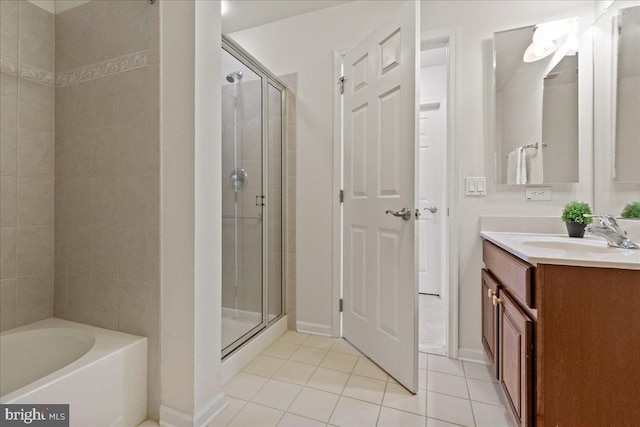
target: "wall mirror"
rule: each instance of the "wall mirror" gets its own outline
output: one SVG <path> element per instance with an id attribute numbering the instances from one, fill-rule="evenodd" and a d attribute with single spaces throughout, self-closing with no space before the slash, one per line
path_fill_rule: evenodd
<path id="1" fill-rule="evenodd" d="M 578 182 L 579 175 L 578 64 L 579 46 L 577 17 L 494 33 L 494 56 L 495 154 L 496 183 L 514 185 Z"/>
<path id="2" fill-rule="evenodd" d="M 640 201 L 640 1 L 618 1 L 614 2 L 594 24 L 594 169 L 594 203 L 596 211 L 621 216 L 626 206 L 630 203 Z"/>

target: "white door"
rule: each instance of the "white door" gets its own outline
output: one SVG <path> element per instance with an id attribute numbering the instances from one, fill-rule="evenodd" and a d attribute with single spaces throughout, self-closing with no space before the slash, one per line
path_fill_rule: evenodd
<path id="1" fill-rule="evenodd" d="M 409 1 L 402 6 L 383 24 L 346 55 L 343 63 L 345 76 L 343 121 L 344 129 L 344 207 L 343 336 L 385 370 L 410 391 L 417 392 L 418 357 L 417 336 L 417 260 L 415 208 L 417 199 L 416 170 L 418 96 L 419 2 Z M 407 219 L 386 214 L 386 210 L 399 211 L 404 208 L 410 210 Z"/>
<path id="2" fill-rule="evenodd" d="M 444 101 L 421 106 L 419 130 L 420 128 L 419 149 L 419 207 L 421 215 L 419 221 L 419 292 L 424 294 L 441 295 L 442 291 L 442 275 L 443 255 L 442 247 L 444 215 L 446 215 L 442 202 L 443 198 L 444 164 L 444 146 L 443 141 L 446 128 L 444 120 L 446 108 Z"/>

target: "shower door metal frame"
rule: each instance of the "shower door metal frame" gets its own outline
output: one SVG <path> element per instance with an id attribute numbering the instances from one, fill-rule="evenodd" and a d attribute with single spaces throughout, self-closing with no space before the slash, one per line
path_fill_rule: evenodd
<path id="1" fill-rule="evenodd" d="M 287 227 L 286 212 L 287 188 L 286 181 L 287 171 L 285 119 L 287 86 L 244 49 L 228 37 L 222 34 L 222 48 L 249 69 L 261 77 L 261 138 L 262 156 L 261 160 L 262 174 L 262 194 L 264 202 L 262 208 L 262 318 L 262 322 L 235 340 L 221 351 L 222 360 L 232 354 L 246 344 L 254 337 L 274 324 L 285 315 L 286 302 L 285 293 L 287 280 L 286 276 L 286 231 Z M 268 196 L 269 188 L 269 103 L 268 90 L 269 84 L 280 91 L 281 97 L 280 125 L 281 139 L 281 154 L 280 158 L 281 166 L 281 244 L 281 313 L 269 322 L 269 297 L 268 293 L 269 271 L 269 205 L 270 201 Z"/>

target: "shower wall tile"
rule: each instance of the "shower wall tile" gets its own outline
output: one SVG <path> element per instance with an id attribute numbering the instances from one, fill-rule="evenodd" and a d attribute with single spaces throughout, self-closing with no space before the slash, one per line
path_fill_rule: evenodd
<path id="1" fill-rule="evenodd" d="M 93 160 L 93 166 L 92 164 L 93 175 L 97 177 L 118 177 L 118 152 L 119 130 L 118 126 L 114 125 L 112 126 L 98 127 L 93 130 L 92 146 Z"/>
<path id="2" fill-rule="evenodd" d="M 2 0 L 0 4 L 0 51 L 4 59 L 13 62 L 14 67 L 0 74 L 0 115 L 1 119 L 0 138 L 0 275 L 2 281 L 2 293 L 0 305 L 0 331 L 50 316 L 53 310 L 53 231 L 54 153 L 53 148 L 54 90 L 45 76 L 53 72 L 54 50 L 54 16 L 28 2 Z M 26 68 L 33 72 L 28 78 L 17 77 L 17 70 Z"/>
<path id="3" fill-rule="evenodd" d="M 92 307 L 91 311 L 92 315 L 92 324 L 101 327 L 114 330 L 118 330 L 118 281 L 94 276 L 92 278 L 92 295 L 91 299 Z"/>
<path id="4" fill-rule="evenodd" d="M 2 227 L 0 230 L 0 279 L 6 279 L 15 278 L 16 274 L 17 244 L 17 232 L 15 227 Z"/>
<path id="5" fill-rule="evenodd" d="M 57 271 L 57 269 L 54 273 L 54 316 L 61 318 L 69 318 L 68 307 L 68 301 L 67 297 L 68 293 L 68 271 Z"/>
<path id="6" fill-rule="evenodd" d="M 35 67 L 41 70 L 54 72 L 54 39 L 55 35 L 54 24 L 54 15 L 37 6 L 25 1 L 21 1 L 19 12 L 19 57 L 21 62 Z"/>
<path id="7" fill-rule="evenodd" d="M 147 1 L 102 1 L 94 0 L 56 15 L 55 28 L 57 86 L 55 94 L 55 214 L 56 234 L 66 238 L 66 248 L 56 246 L 56 266 L 54 304 L 56 316 L 135 334 L 150 335 L 148 413 L 158 415 L 160 398 L 159 383 L 159 352 L 151 349 L 151 335 L 155 333 L 155 347 L 159 349 L 160 315 L 160 252 L 159 243 L 160 211 L 159 80 L 159 7 L 150 7 Z M 140 62 L 124 62 L 122 55 L 137 53 Z M 96 71 L 91 79 L 83 78 L 82 69 Z"/>
<path id="8" fill-rule="evenodd" d="M 18 323 L 23 324 L 30 323 L 53 316 L 53 271 L 20 277 L 16 278 L 17 286 L 17 291 L 16 300 L 17 306 L 16 310 Z"/>
<path id="9" fill-rule="evenodd" d="M 92 270 L 91 261 L 91 243 L 92 231 L 91 227 L 78 227 L 74 226 L 67 229 L 68 235 L 68 269 L 69 273 L 86 275 L 89 276 Z"/>
<path id="10" fill-rule="evenodd" d="M 53 226 L 44 226 L 40 227 L 17 227 L 17 245 L 16 249 L 17 257 L 16 264 L 17 276 L 22 276 L 53 271 L 54 264 L 53 260 L 54 248 L 54 233 Z"/>
<path id="11" fill-rule="evenodd" d="M 16 301 L 17 294 L 16 281 L 15 277 L 10 279 L 0 280 L 0 330 L 6 330 L 17 326 L 16 311 L 17 306 Z"/>
<path id="12" fill-rule="evenodd" d="M 69 273 L 67 283 L 67 309 L 69 318 L 77 322 L 84 323 L 90 323 L 92 319 L 92 295 L 91 276 Z"/>
<path id="13" fill-rule="evenodd" d="M 143 50 L 149 48 L 150 26 L 150 22 L 153 18 L 148 10 L 148 3 L 143 1 L 125 1 L 122 5 L 120 12 L 118 30 L 120 55 Z"/>
<path id="14" fill-rule="evenodd" d="M 68 197 L 66 201 L 68 205 L 68 226 L 78 227 L 82 226 L 87 227 L 92 225 L 92 182 L 90 178 L 81 177 L 79 178 L 70 178 L 65 181 L 69 184 L 67 195 Z"/>
<path id="15" fill-rule="evenodd" d="M 114 5 L 104 1 L 92 1 L 87 4 L 87 9 L 83 16 L 84 22 L 90 29 L 88 44 L 91 48 L 87 55 L 86 63 L 80 65 L 86 65 L 99 62 L 119 56 L 118 41 L 118 24 L 119 16 L 121 11 L 119 7 L 113 7 Z"/>
<path id="16" fill-rule="evenodd" d="M 20 77 L 19 82 L 18 115 L 19 127 L 49 133 L 53 133 L 54 129 L 54 98 L 55 92 L 54 88 L 37 83 Z"/>
<path id="17" fill-rule="evenodd" d="M 0 176 L 0 226 L 5 227 L 16 227 L 17 188 L 17 178 L 13 176 Z"/>
<path id="18" fill-rule="evenodd" d="M 16 176 L 17 172 L 17 130 L 15 127 L 7 126 L 0 126 L 0 175 L 5 176 Z"/>
<path id="19" fill-rule="evenodd" d="M 90 81 L 90 89 L 91 105 L 90 109 L 91 123 L 92 128 L 96 128 L 118 124 L 119 112 L 118 97 L 119 75 L 112 75 Z"/>
<path id="20" fill-rule="evenodd" d="M 148 306 L 149 296 L 148 287 L 145 283 L 127 282 L 120 282 L 118 293 L 118 310 L 119 328 L 122 330 L 127 330 L 135 334 L 147 336 L 148 332 Z"/>
<path id="21" fill-rule="evenodd" d="M 32 178 L 17 177 L 17 223 L 18 227 L 31 226 L 53 226 L 54 202 L 54 187 L 52 179 Z"/>
<path id="22" fill-rule="evenodd" d="M 17 150 L 17 175 L 21 177 L 42 178 L 53 178 L 54 174 L 54 151 L 53 134 L 40 132 L 24 128 L 18 129 Z"/>
<path id="23" fill-rule="evenodd" d="M 93 228 L 93 233 L 91 241 L 92 271 L 93 276 L 107 279 L 118 280 L 118 228 Z"/>
<path id="24" fill-rule="evenodd" d="M 15 75 L 4 73 L 0 73 L 0 115 L 2 118 L 2 125 L 4 126 L 17 127 L 18 100 L 18 79 Z"/>
<path id="25" fill-rule="evenodd" d="M 16 61 L 18 57 L 18 27 L 19 5 L 19 1 L 15 0 L 2 0 L 0 3 L 0 52 L 2 52 L 2 56 Z"/>
<path id="26" fill-rule="evenodd" d="M 54 271 L 59 272 L 68 272 L 68 228 L 65 226 L 54 226 Z"/>
<path id="27" fill-rule="evenodd" d="M 119 202 L 118 193 L 118 176 L 108 176 L 106 177 L 98 177 L 92 178 L 92 209 L 93 227 L 108 227 L 113 228 L 118 226 L 118 206 Z"/>

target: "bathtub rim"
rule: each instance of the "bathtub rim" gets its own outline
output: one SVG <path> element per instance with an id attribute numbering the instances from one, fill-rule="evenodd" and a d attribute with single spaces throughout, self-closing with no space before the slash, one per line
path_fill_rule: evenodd
<path id="1" fill-rule="evenodd" d="M 95 338 L 94 345 L 83 355 L 69 364 L 41 378 L 5 395 L 0 397 L 0 403 L 4 404 L 12 402 L 28 394 L 38 391 L 75 373 L 95 364 L 116 353 L 122 352 L 128 348 L 143 342 L 148 349 L 148 338 L 117 331 L 111 330 L 52 317 L 15 328 L 2 332 L 0 336 L 36 330 L 63 328 L 73 328 L 87 330 L 92 333 Z"/>

